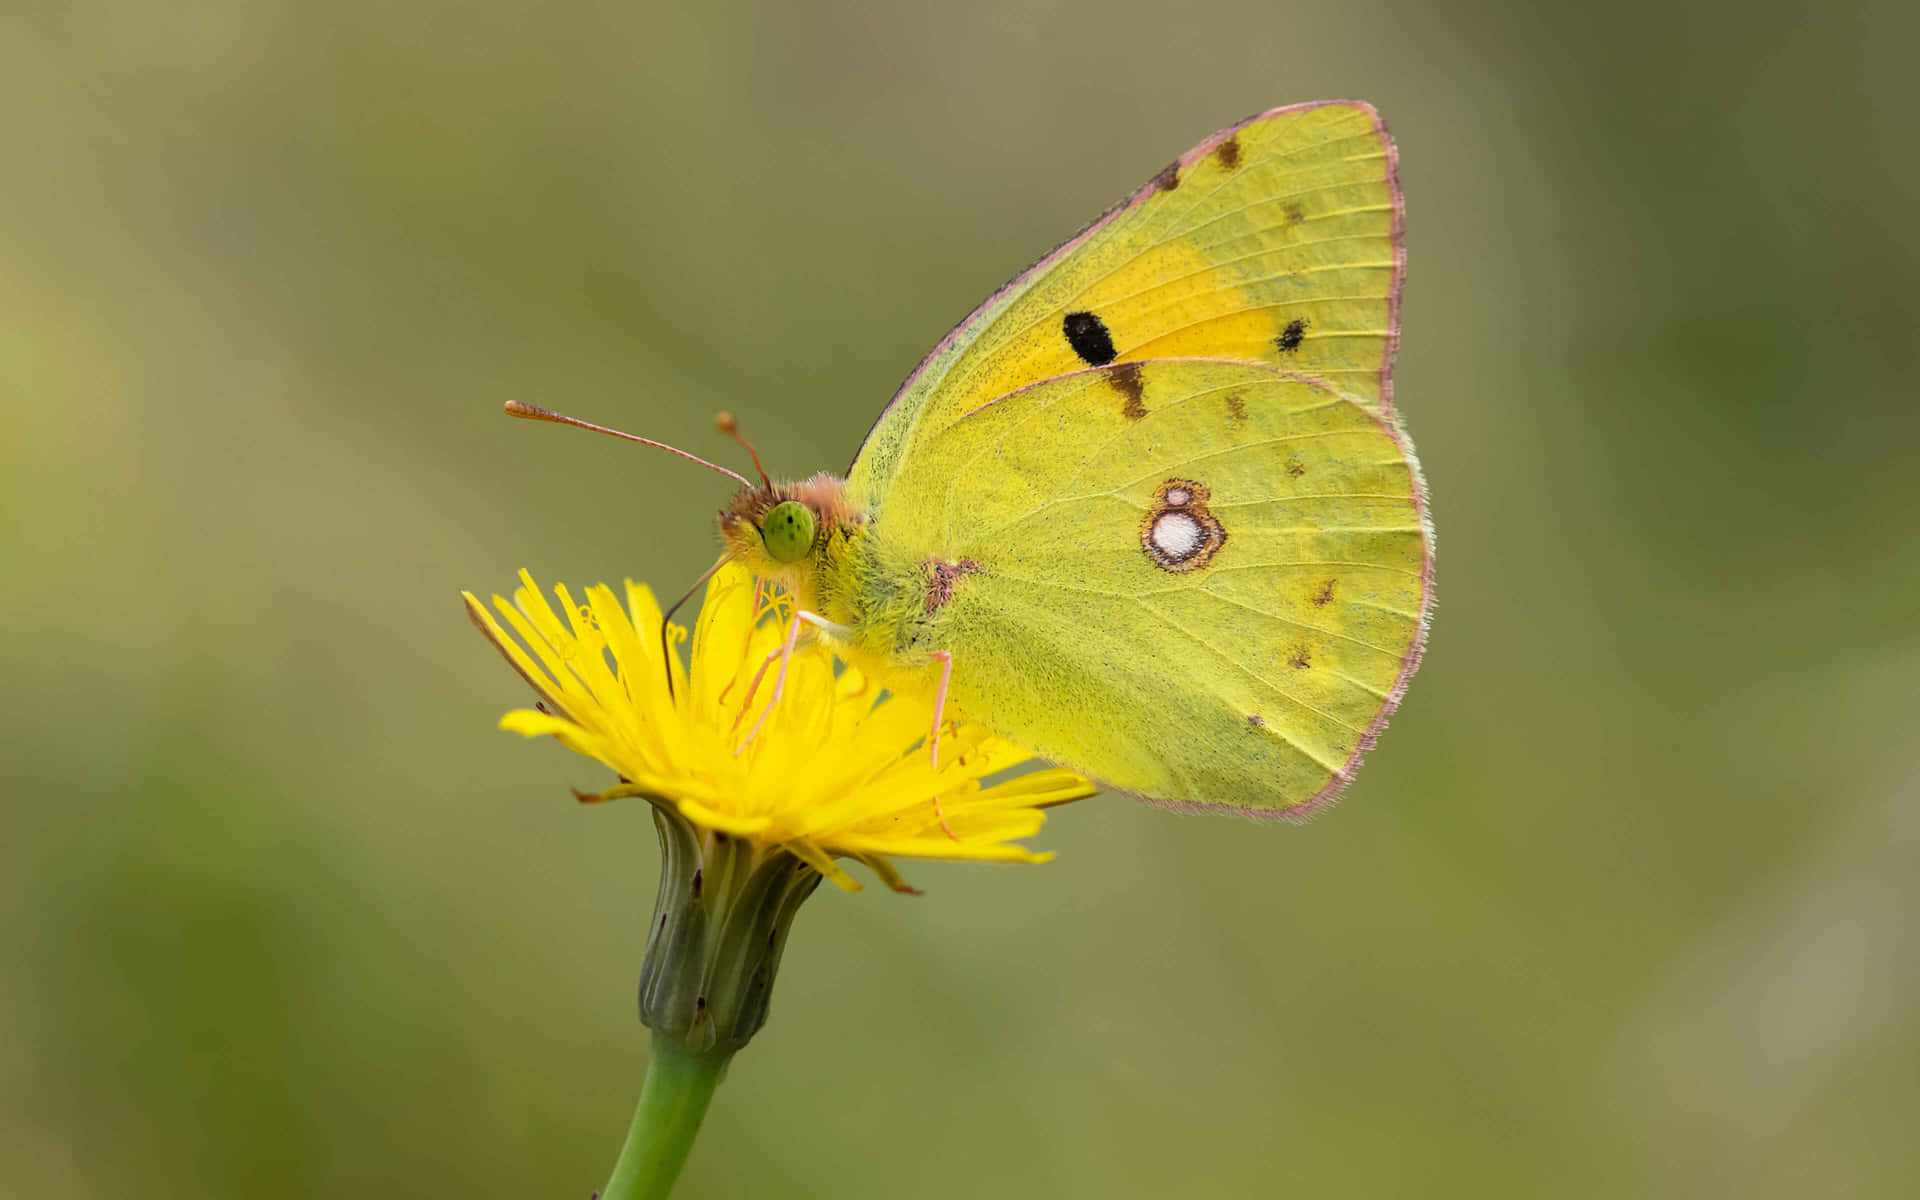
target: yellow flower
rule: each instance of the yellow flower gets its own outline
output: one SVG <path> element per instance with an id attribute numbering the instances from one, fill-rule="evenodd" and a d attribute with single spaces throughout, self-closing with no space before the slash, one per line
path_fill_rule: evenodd
<path id="1" fill-rule="evenodd" d="M 605 584 L 588 589 L 584 606 L 559 585 L 557 614 L 524 570 L 512 604 L 496 594 L 493 604 L 520 639 L 512 638 L 471 593 L 463 593 L 476 624 L 540 695 L 541 707 L 508 712 L 500 727 L 529 737 L 548 735 L 619 773 L 622 783 L 582 800 L 641 796 L 669 806 L 697 826 L 789 853 L 848 891 L 860 887 L 834 860 L 843 857 L 863 862 L 895 890 L 908 890 L 889 857 L 1043 862 L 1052 857 L 1016 843 L 1040 830 L 1046 807 L 1088 796 L 1095 787 L 1073 772 L 1049 767 L 986 787 L 981 780 L 1027 760 L 1031 754 L 964 720 L 941 738 L 941 765 L 936 772 L 924 742 L 933 717 L 930 703 L 890 694 L 853 666 L 836 667 L 831 650 L 815 641 L 794 649 L 783 694 L 768 713 L 779 665 L 768 668 L 747 708 L 752 677 L 785 637 L 785 596 L 770 596 L 745 569 L 729 564 L 713 575 L 692 639 L 689 668 L 663 646 L 661 610 L 649 588 L 628 581 L 625 607 Z M 686 632 L 675 625 L 667 632 L 678 643 Z"/>

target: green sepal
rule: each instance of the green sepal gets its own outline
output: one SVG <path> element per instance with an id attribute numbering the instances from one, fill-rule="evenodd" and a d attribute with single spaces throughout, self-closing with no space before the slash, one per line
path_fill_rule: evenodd
<path id="1" fill-rule="evenodd" d="M 660 884 L 639 986 L 639 1018 L 652 1030 L 695 1051 L 730 1054 L 745 1045 L 766 1022 L 775 975 L 795 913 L 821 882 L 820 874 L 786 851 L 694 825 L 668 804 L 655 801 L 653 808 L 662 848 Z"/>

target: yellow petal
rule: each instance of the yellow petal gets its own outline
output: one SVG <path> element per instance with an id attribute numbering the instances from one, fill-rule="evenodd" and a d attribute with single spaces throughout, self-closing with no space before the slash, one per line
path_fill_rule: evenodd
<path id="1" fill-rule="evenodd" d="M 831 857 L 803 838 L 785 843 L 784 848 L 818 871 L 827 879 L 845 891 L 854 892 L 862 890 L 862 886 L 834 862 Z"/>
<path id="2" fill-rule="evenodd" d="M 718 811 L 694 800 L 683 797 L 677 799 L 678 808 L 691 820 L 718 831 L 744 837 L 749 837 L 764 832 L 772 823 L 769 817 L 741 817 Z"/>
<path id="3" fill-rule="evenodd" d="M 462 592 L 470 618 L 480 630 L 496 647 L 521 676 L 550 704 L 564 712 L 564 702 L 546 674 L 532 660 L 527 654 L 500 626 L 471 592 Z"/>

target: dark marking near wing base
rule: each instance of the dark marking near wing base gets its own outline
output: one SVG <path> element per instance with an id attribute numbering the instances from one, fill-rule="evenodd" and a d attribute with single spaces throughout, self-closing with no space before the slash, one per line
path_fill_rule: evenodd
<path id="1" fill-rule="evenodd" d="M 1249 725 L 1255 728 L 1261 728 L 1265 726 L 1264 719 L 1260 716 L 1256 714 L 1247 716 L 1247 721 Z"/>
<path id="2" fill-rule="evenodd" d="M 1284 465 L 1285 472 L 1291 477 L 1297 478 L 1303 476 L 1306 472 L 1305 465 L 1297 453 L 1289 456 Z"/>
<path id="3" fill-rule="evenodd" d="M 1238 166 L 1242 158 L 1241 148 L 1237 139 L 1237 135 L 1231 135 L 1215 149 L 1214 153 L 1223 167 L 1228 170 L 1232 170 Z"/>
<path id="4" fill-rule="evenodd" d="M 1108 376 L 1109 383 L 1126 399 L 1121 413 L 1130 420 L 1137 421 L 1147 416 L 1149 411 L 1144 405 L 1144 384 L 1140 363 L 1125 363 L 1114 367 Z"/>
<path id="5" fill-rule="evenodd" d="M 1311 667 L 1311 650 L 1309 646 L 1303 643 L 1293 648 L 1287 663 L 1295 669 L 1307 669 Z"/>
<path id="6" fill-rule="evenodd" d="M 1063 333 L 1069 345 L 1082 360 L 1092 366 L 1103 366 L 1115 360 L 1116 351 L 1109 332 L 1103 321 L 1092 312 L 1068 312 L 1063 319 Z"/>
<path id="7" fill-rule="evenodd" d="M 1304 319 L 1296 318 L 1287 324 L 1280 335 L 1274 340 L 1278 350 L 1283 353 L 1292 353 L 1299 349 L 1304 339 L 1305 333 L 1310 323 Z"/>
<path id="8" fill-rule="evenodd" d="M 927 559 L 921 565 L 931 568 L 924 599 L 924 612 L 930 615 L 948 602 L 952 597 L 955 582 L 966 575 L 980 572 L 984 569 L 977 560 L 965 559 L 955 562 L 933 559 Z"/>
<path id="9" fill-rule="evenodd" d="M 1310 601 L 1315 608 L 1323 607 L 1332 601 L 1337 585 L 1337 579 L 1329 577 L 1320 582 Z"/>
<path id="10" fill-rule="evenodd" d="M 1154 176 L 1151 183 L 1156 192 L 1165 192 L 1174 190 L 1179 185 L 1179 162 L 1176 160 Z"/>

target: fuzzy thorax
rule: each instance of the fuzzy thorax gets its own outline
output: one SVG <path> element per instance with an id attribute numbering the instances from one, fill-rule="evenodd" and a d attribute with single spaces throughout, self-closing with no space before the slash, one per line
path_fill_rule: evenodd
<path id="1" fill-rule="evenodd" d="M 824 574 L 830 560 L 842 552 L 847 541 L 859 532 L 865 518 L 846 502 L 844 480 L 824 472 L 798 482 L 782 481 L 739 490 L 719 515 L 719 525 L 731 558 L 757 576 L 777 583 L 791 593 L 803 609 L 822 612 Z M 787 501 L 798 501 L 813 512 L 815 535 L 810 551 L 796 561 L 782 562 L 770 555 L 765 539 L 766 517 L 777 505 Z"/>
<path id="2" fill-rule="evenodd" d="M 943 605 L 958 577 L 978 569 L 972 560 L 943 569 L 902 548 L 877 539 L 865 513 L 846 500 L 844 480 L 824 473 L 796 483 L 779 482 L 741 489 L 719 516 L 729 558 L 757 577 L 786 591 L 798 609 L 821 617 L 830 633 L 810 625 L 805 637 L 826 636 L 837 657 L 880 680 L 892 691 L 932 699 L 939 678 L 938 665 L 928 652 L 942 645 L 933 627 L 950 619 L 951 607 Z M 785 503 L 803 504 L 813 517 L 813 541 L 795 558 L 792 543 L 781 541 L 792 529 L 774 510 Z M 789 551 L 784 557 L 775 556 L 775 546 Z"/>

